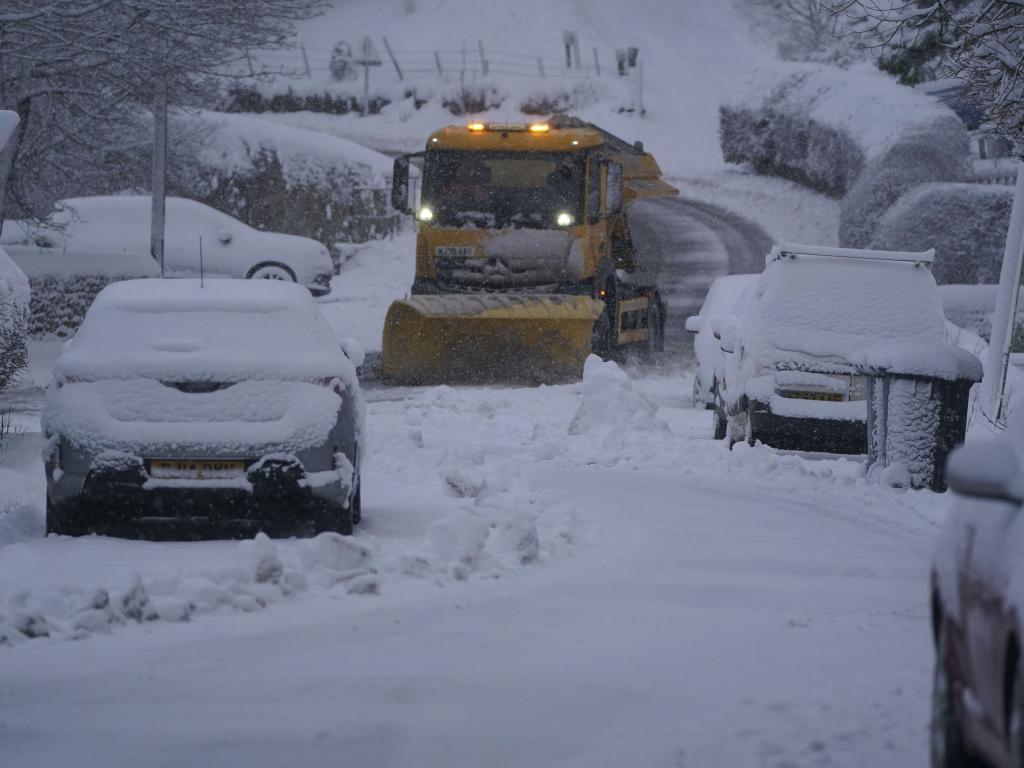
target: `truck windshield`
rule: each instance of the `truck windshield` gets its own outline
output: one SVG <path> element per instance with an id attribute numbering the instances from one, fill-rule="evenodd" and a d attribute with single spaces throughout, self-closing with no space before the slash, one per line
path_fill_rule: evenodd
<path id="1" fill-rule="evenodd" d="M 433 211 L 436 225 L 450 227 L 495 228 L 515 227 L 528 228 L 556 228 L 560 214 L 568 214 L 572 221 L 581 221 L 584 157 L 578 153 L 560 153 L 453 151 L 434 151 L 427 154 L 422 202 Z"/>

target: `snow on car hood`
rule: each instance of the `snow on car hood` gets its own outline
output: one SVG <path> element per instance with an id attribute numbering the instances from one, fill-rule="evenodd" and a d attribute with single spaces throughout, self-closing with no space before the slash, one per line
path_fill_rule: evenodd
<path id="1" fill-rule="evenodd" d="M 111 450 L 140 455 L 154 454 L 180 455 L 193 445 L 201 455 L 248 456 L 297 451 L 322 444 L 336 421 L 343 397 L 327 386 L 295 381 L 242 381 L 213 392 L 189 393 L 152 379 L 130 379 L 71 383 L 52 390 L 42 412 L 43 429 L 50 434 L 58 434 L 77 446 L 95 452 Z"/>
<path id="2" fill-rule="evenodd" d="M 198 281 L 146 279 L 114 283 L 103 290 L 87 313 L 82 326 L 56 364 L 54 372 L 57 382 L 144 378 L 176 382 L 189 381 L 237 382 L 254 379 L 315 381 L 339 376 L 353 392 L 357 387 L 355 371 L 307 290 L 297 285 L 273 281 L 210 280 L 201 288 Z"/>

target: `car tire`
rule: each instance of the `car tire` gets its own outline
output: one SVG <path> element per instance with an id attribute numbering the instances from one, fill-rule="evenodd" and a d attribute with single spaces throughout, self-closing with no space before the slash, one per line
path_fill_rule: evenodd
<path id="1" fill-rule="evenodd" d="M 1007 725 L 1010 759 L 1010 765 L 1014 768 L 1024 768 L 1024 677 L 1019 659 L 1012 672 L 1013 676 L 1013 683 L 1011 687 L 1011 698 L 1009 704 L 1008 721 Z"/>
<path id="2" fill-rule="evenodd" d="M 253 267 L 247 275 L 247 279 L 262 279 L 275 280 L 289 282 L 297 282 L 295 274 L 290 268 L 283 264 L 275 262 L 263 262 Z"/>
<path id="3" fill-rule="evenodd" d="M 315 534 L 330 532 L 336 533 L 346 536 L 353 535 L 354 519 L 354 512 L 351 504 L 347 507 L 329 505 L 319 514 L 315 522 Z"/>
<path id="4" fill-rule="evenodd" d="M 932 693 L 932 711 L 930 727 L 930 764 L 932 768 L 970 768 L 976 764 L 967 751 L 955 701 L 955 687 L 949 674 L 950 656 L 947 630 L 943 629 L 940 634 L 937 646 Z"/>

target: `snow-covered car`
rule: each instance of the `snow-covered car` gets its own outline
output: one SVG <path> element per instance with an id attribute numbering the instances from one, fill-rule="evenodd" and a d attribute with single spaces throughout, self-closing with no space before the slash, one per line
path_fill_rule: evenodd
<path id="1" fill-rule="evenodd" d="M 167 197 L 163 273 L 169 277 L 200 277 L 200 240 L 202 244 L 202 271 L 210 277 L 257 278 L 296 282 L 306 287 L 314 296 L 329 293 L 333 266 L 328 250 L 316 240 L 295 235 L 259 231 L 223 213 L 196 201 L 177 197 Z M 0 243 L 12 245 L 34 245 L 56 250 L 73 260 L 77 254 L 150 254 L 150 220 L 151 200 L 149 196 L 126 195 L 71 198 L 58 203 L 52 217 L 52 226 L 41 227 L 30 222 L 8 221 L 4 223 Z"/>
<path id="2" fill-rule="evenodd" d="M 694 405 L 713 410 L 715 403 L 715 392 L 722 367 L 723 357 L 720 342 L 721 326 L 723 322 L 741 317 L 757 275 L 730 275 L 717 278 L 711 285 L 698 314 L 687 318 L 685 325 L 687 332 L 694 334 L 694 350 L 697 366 L 693 388 Z"/>
<path id="3" fill-rule="evenodd" d="M 850 356 L 882 340 L 945 344 L 945 321 L 936 285 L 929 268 L 934 253 L 887 252 L 805 246 L 778 245 L 770 253 L 739 323 L 723 322 L 720 344 L 726 356 L 716 404 L 716 434 L 721 434 L 724 419 L 729 443 L 760 441 L 781 449 L 859 454 L 867 451 L 867 383 L 850 362 Z"/>
<path id="4" fill-rule="evenodd" d="M 95 531 L 187 536 L 208 530 L 220 533 L 307 529 L 349 533 L 361 514 L 360 463 L 363 406 L 355 369 L 306 289 L 286 283 L 227 280 L 141 279 L 110 284 L 99 293 L 81 326 L 56 363 L 42 413 L 47 490 L 47 531 L 75 535 Z"/>
<path id="5" fill-rule="evenodd" d="M 932 698 L 931 765 L 947 768 L 982 764 L 1007 767 L 1024 765 L 1024 661 L 1021 657 L 1021 643 L 1024 635 L 1024 420 L 1019 414 L 997 439 L 970 442 L 953 452 L 947 464 L 946 479 L 954 493 L 933 558 L 931 578 L 931 627 L 936 650 Z"/>

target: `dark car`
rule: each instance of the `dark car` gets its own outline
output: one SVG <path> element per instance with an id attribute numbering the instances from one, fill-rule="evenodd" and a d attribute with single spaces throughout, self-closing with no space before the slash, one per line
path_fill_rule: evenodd
<path id="1" fill-rule="evenodd" d="M 1021 664 L 1022 612 L 1024 605 L 1024 521 L 1021 516 L 1024 492 L 1024 420 L 1020 420 L 995 440 L 967 444 L 952 454 L 946 470 L 949 485 L 956 493 L 941 535 L 932 568 L 932 625 L 936 651 L 932 704 L 933 712 L 931 736 L 932 765 L 938 768 L 978 765 L 977 758 L 996 768 L 1024 766 L 1024 671 Z"/>

